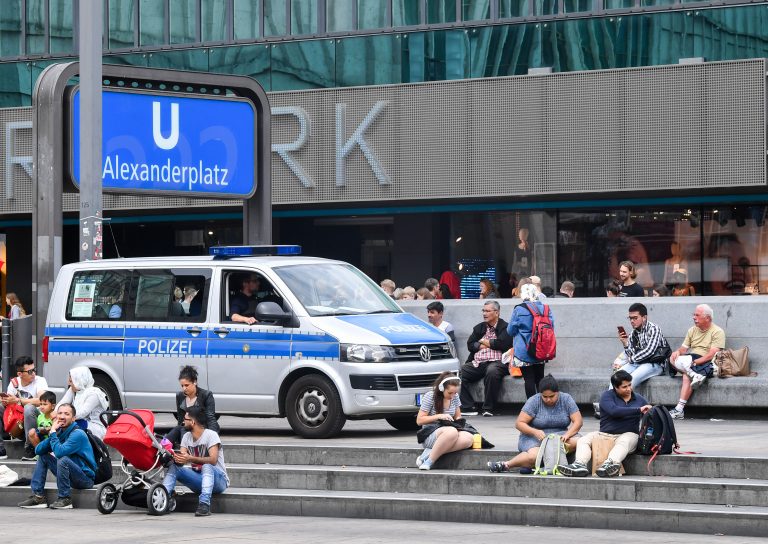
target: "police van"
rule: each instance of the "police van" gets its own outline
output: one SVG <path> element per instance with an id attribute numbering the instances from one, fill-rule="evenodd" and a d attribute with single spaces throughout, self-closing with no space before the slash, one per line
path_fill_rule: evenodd
<path id="1" fill-rule="evenodd" d="M 126 258 L 75 263 L 63 266 L 58 274 L 49 307 L 43 343 L 44 373 L 53 391 L 61 395 L 66 389 L 69 369 L 78 365 L 90 368 L 96 383 L 107 395 L 111 408 L 144 408 L 159 412 L 174 412 L 179 370 L 186 364 L 197 368 L 200 386 L 214 392 L 218 414 L 286 417 L 296 434 L 309 438 L 331 437 L 339 433 L 347 419 L 384 418 L 397 429 L 413 429 L 421 395 L 442 371 L 459 371 L 455 348 L 445 333 L 404 311 L 365 274 L 345 262 L 301 256 L 299 246 L 232 246 L 211 248 L 211 256 L 159 258 Z"/>

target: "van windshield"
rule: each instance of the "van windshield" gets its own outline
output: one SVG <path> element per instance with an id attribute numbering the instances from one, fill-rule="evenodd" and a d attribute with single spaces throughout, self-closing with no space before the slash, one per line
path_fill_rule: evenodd
<path id="1" fill-rule="evenodd" d="M 380 313 L 401 313 L 400 308 L 368 277 L 351 265 L 328 263 L 327 264 L 291 265 L 273 268 L 275 272 L 290 289 L 311 316 L 352 315 Z"/>

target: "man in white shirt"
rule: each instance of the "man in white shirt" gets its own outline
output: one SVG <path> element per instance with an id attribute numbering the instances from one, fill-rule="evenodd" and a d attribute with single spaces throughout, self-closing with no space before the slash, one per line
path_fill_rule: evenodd
<path id="1" fill-rule="evenodd" d="M 169 465 L 163 483 L 169 493 L 173 494 L 177 481 L 188 487 L 194 492 L 200 494 L 198 506 L 194 516 L 208 516 L 211 512 L 211 502 L 212 494 L 222 493 L 229 485 L 229 478 L 227 473 L 221 441 L 217 433 L 205 427 L 206 421 L 205 413 L 196 406 L 188 408 L 184 417 L 184 425 L 186 432 L 182 438 L 180 451 L 174 451 L 174 463 Z"/>
<path id="2" fill-rule="evenodd" d="M 454 327 L 447 321 L 443 320 L 444 306 L 440 301 L 431 302 L 427 307 L 427 314 L 429 323 L 436 327 L 447 334 L 455 344 L 455 334 Z"/>
<path id="3" fill-rule="evenodd" d="M 36 421 L 39 413 L 40 395 L 49 388 L 45 378 L 36 375 L 35 362 L 28 356 L 22 356 L 15 361 L 15 368 L 17 377 L 10 380 L 6 393 L 0 396 L 0 420 L 2 420 L 6 407 L 13 405 L 21 405 L 24 410 L 24 437 L 28 436 L 30 430 L 36 428 Z M 21 460 L 34 460 L 35 456 L 34 449 L 30 444 L 25 443 L 25 453 Z M 4 446 L 0 445 L 0 459 L 6 459 L 7 455 Z"/>

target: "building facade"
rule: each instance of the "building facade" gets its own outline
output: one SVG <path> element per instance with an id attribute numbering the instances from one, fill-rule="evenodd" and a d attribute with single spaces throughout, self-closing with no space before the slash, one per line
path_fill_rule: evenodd
<path id="1" fill-rule="evenodd" d="M 507 296 L 511 279 L 535 273 L 554 291 L 565 279 L 575 283 L 577 296 L 601 296 L 623 259 L 639 263 L 639 281 L 645 288 L 692 286 L 697 294 L 749 294 L 768 291 L 765 64 L 768 53 L 768 2 L 638 0 L 105 0 L 104 62 L 252 76 L 269 94 L 273 115 L 272 162 L 275 242 L 303 244 L 306 253 L 351 261 L 377 280 L 390 276 L 400 285 L 419 285 L 449 268 L 460 274 L 464 296 L 477 296 L 479 278 L 491 278 Z M 47 65 L 75 58 L 80 0 L 6 0 L 0 4 L 0 111 L 5 196 L 0 201 L 0 228 L 8 238 L 8 289 L 28 293 L 31 192 L 31 98 L 36 78 Z M 195 254 L 214 244 L 241 241 L 241 211 L 230 201 L 106 194 L 105 256 Z M 64 262 L 77 259 L 77 193 L 65 194 Z"/>

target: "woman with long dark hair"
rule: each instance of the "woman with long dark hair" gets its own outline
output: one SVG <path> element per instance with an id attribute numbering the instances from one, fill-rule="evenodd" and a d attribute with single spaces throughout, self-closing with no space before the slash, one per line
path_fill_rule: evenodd
<path id="1" fill-rule="evenodd" d="M 433 389 L 423 395 L 416 421 L 419 426 L 436 425 L 440 420 L 455 421 L 461 418 L 459 391 L 461 381 L 455 374 L 448 372 L 442 372 L 433 383 Z M 433 464 L 443 455 L 450 452 L 466 449 L 472 446 L 473 436 L 470 432 L 460 430 L 452 426 L 442 426 L 437 428 L 420 444 L 425 448 L 423 453 L 417 458 L 416 465 L 423 470 L 430 470 Z"/>
<path id="2" fill-rule="evenodd" d="M 193 406 L 197 406 L 205 416 L 206 428 L 218 433 L 220 429 L 215 411 L 215 400 L 213 394 L 208 390 L 198 387 L 198 371 L 192 366 L 187 365 L 182 368 L 179 375 L 179 382 L 182 389 L 176 395 L 176 409 L 177 425 L 164 437 L 173 443 L 175 448 L 179 444 L 184 431 L 184 419 L 187 409 Z"/>

